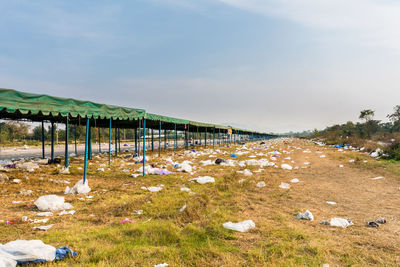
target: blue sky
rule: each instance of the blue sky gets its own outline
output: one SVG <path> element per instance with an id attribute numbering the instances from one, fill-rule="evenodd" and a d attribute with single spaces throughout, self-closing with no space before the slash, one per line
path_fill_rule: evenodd
<path id="1" fill-rule="evenodd" d="M 383 119 L 400 100 L 398 71 L 400 66 L 400 3 L 396 1 L 352 0 L 195 0 L 65 1 L 0 1 L 1 14 L 0 21 L 0 87 L 126 106 L 142 108 L 155 113 L 215 123 L 229 123 L 258 130 L 278 132 L 322 128 L 328 125 L 357 119 L 360 109 L 375 108 L 378 119 Z"/>

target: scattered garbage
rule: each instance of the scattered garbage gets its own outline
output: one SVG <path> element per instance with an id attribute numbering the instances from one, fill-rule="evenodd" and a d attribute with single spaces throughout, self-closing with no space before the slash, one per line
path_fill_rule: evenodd
<path id="1" fill-rule="evenodd" d="M 69 167 L 65 167 L 67 168 L 63 167 L 59 172 L 61 174 L 70 174 Z"/>
<path id="2" fill-rule="evenodd" d="M 320 158 L 326 158 L 326 155 L 321 155 Z"/>
<path id="3" fill-rule="evenodd" d="M 67 211 L 63 210 L 62 212 L 58 213 L 58 216 L 67 215 L 71 215 L 75 214 L 76 211 L 74 210 Z"/>
<path id="4" fill-rule="evenodd" d="M 325 220 L 322 221 L 321 224 L 337 227 L 348 228 L 346 227 L 350 226 L 355 224 L 349 219 L 339 218 L 332 218 L 329 222 Z"/>
<path id="5" fill-rule="evenodd" d="M 55 225 L 53 224 L 49 224 L 51 225 L 41 226 L 33 227 L 33 231 L 34 230 L 46 231 L 50 229 Z"/>
<path id="6" fill-rule="evenodd" d="M 39 263 L 50 262 L 56 260 L 61 260 L 65 258 L 69 255 L 74 257 L 78 254 L 67 247 L 62 247 L 57 249 L 52 246 L 44 244 L 41 240 L 16 240 L 7 243 L 3 245 L 0 243 L 0 266 L 9 267 L 13 267 L 19 265 L 27 264 L 32 263 Z"/>
<path id="7" fill-rule="evenodd" d="M 279 186 L 280 188 L 285 189 L 290 189 L 290 184 L 281 182 L 281 184 Z"/>
<path id="8" fill-rule="evenodd" d="M 35 216 L 44 217 L 53 216 L 53 212 L 40 212 L 35 214 L 37 215 Z"/>
<path id="9" fill-rule="evenodd" d="M 379 148 L 374 151 L 370 153 L 370 156 L 376 158 L 377 158 L 384 152 Z"/>
<path id="10" fill-rule="evenodd" d="M 281 167 L 282 169 L 287 170 L 292 170 L 293 169 L 292 166 L 291 166 L 287 164 L 282 164 Z"/>
<path id="11" fill-rule="evenodd" d="M 293 179 L 289 181 L 292 183 L 299 183 L 300 182 L 298 178 L 293 178 Z"/>
<path id="12" fill-rule="evenodd" d="M 379 177 L 372 178 L 372 180 L 378 180 L 383 179 L 385 178 L 381 176 Z"/>
<path id="13" fill-rule="evenodd" d="M 13 179 L 12 182 L 16 184 L 18 184 L 22 182 L 22 180 L 20 179 Z"/>
<path id="14" fill-rule="evenodd" d="M 143 214 L 143 210 L 136 210 L 135 209 L 134 214 L 138 215 L 142 215 Z"/>
<path id="15" fill-rule="evenodd" d="M 186 203 L 185 205 L 180 208 L 179 212 L 183 212 L 187 207 Z"/>
<path id="16" fill-rule="evenodd" d="M 246 232 L 250 230 L 251 229 L 255 228 L 255 223 L 251 220 L 247 220 L 240 222 L 236 223 L 230 222 L 230 221 L 223 224 L 223 227 L 230 230 L 242 232 Z"/>
<path id="17" fill-rule="evenodd" d="M 120 224 L 130 223 L 131 224 L 137 223 L 135 221 L 128 218 L 126 218 L 122 220 L 121 219 Z"/>
<path id="18" fill-rule="evenodd" d="M 38 208 L 41 211 L 52 211 L 65 210 L 72 209 L 73 207 L 70 203 L 66 203 L 63 201 L 65 201 L 64 197 L 57 196 L 55 195 L 46 195 L 38 198 L 34 203 Z"/>
<path id="19" fill-rule="evenodd" d="M 266 186 L 266 183 L 263 181 L 259 182 L 255 185 L 259 188 L 262 188 Z"/>
<path id="20" fill-rule="evenodd" d="M 195 181 L 200 184 L 213 183 L 215 183 L 215 179 L 212 177 L 208 176 L 204 176 L 202 177 L 194 178 L 188 181 Z"/>
<path id="21" fill-rule="evenodd" d="M 24 189 L 20 191 L 19 194 L 22 195 L 27 196 L 32 194 L 34 192 L 32 190 L 28 190 Z"/>
<path id="22" fill-rule="evenodd" d="M 210 160 L 206 160 L 204 161 L 200 161 L 200 162 L 202 165 L 203 166 L 213 165 L 214 163 L 214 162 Z"/>
<path id="23" fill-rule="evenodd" d="M 90 192 L 91 190 L 91 189 L 88 184 L 88 180 L 87 179 L 85 184 L 83 184 L 83 179 L 81 179 L 71 188 L 70 188 L 67 186 L 64 192 L 64 194 L 85 194 Z"/>
<path id="24" fill-rule="evenodd" d="M 312 213 L 308 210 L 305 211 L 307 212 L 297 214 L 296 218 L 299 219 L 308 220 L 313 221 L 314 219 L 314 217 Z"/>
<path id="25" fill-rule="evenodd" d="M 340 163 L 339 168 L 343 168 L 344 166 L 345 165 L 341 164 Z"/>
<path id="26" fill-rule="evenodd" d="M 236 158 L 239 157 L 235 154 L 231 154 L 230 157 Z"/>
<path id="27" fill-rule="evenodd" d="M 191 189 L 186 187 L 182 187 L 181 186 L 180 191 L 188 192 L 191 192 Z"/>
<path id="28" fill-rule="evenodd" d="M 243 172 L 244 175 L 249 176 L 254 174 L 250 171 L 251 170 L 246 169 L 243 171 Z"/>
<path id="29" fill-rule="evenodd" d="M 184 161 L 180 166 L 180 169 L 177 171 L 183 172 L 190 173 L 192 172 L 192 168 L 189 163 L 188 161 Z"/>
<path id="30" fill-rule="evenodd" d="M 164 263 L 160 264 L 154 265 L 154 267 L 165 267 L 170 266 L 166 263 Z"/>
<path id="31" fill-rule="evenodd" d="M 152 192 L 158 192 L 162 190 L 163 189 L 163 185 L 161 185 L 157 186 L 143 187 L 141 187 L 141 189 L 146 190 Z"/>
<path id="32" fill-rule="evenodd" d="M 226 160 L 219 158 L 218 157 L 215 161 L 215 164 L 220 165 L 218 164 L 225 163 L 226 163 Z"/>
<path id="33" fill-rule="evenodd" d="M 366 225 L 369 227 L 379 227 L 379 225 L 384 224 L 386 223 L 386 219 L 384 218 L 380 218 L 375 221 L 370 221 L 366 222 Z"/>
<path id="34" fill-rule="evenodd" d="M 331 205 L 335 205 L 338 203 L 331 201 L 326 201 L 327 204 Z"/>

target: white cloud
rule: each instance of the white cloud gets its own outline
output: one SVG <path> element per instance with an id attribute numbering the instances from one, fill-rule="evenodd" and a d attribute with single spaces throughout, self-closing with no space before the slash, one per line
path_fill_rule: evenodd
<path id="1" fill-rule="evenodd" d="M 253 12 L 284 19 L 289 20 L 314 29 L 337 33 L 337 32 L 345 34 L 349 38 L 365 46 L 371 46 L 389 48 L 400 52 L 400 2 L 390 2 L 383 0 L 277 0 L 216 0 L 225 4 Z"/>

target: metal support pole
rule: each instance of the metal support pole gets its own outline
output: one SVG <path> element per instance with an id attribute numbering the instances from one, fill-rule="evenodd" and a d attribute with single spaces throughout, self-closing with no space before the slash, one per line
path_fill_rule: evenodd
<path id="1" fill-rule="evenodd" d="M 177 133 L 176 122 L 174 125 L 174 131 L 175 135 L 174 142 L 174 151 L 175 153 L 177 142 Z"/>
<path id="2" fill-rule="evenodd" d="M 213 150 L 215 146 L 215 126 L 213 129 Z"/>
<path id="3" fill-rule="evenodd" d="M 87 118 L 86 127 L 85 147 L 84 164 L 84 173 L 83 184 L 87 183 L 86 182 L 87 176 L 87 167 L 88 151 L 89 133 L 89 127 L 90 129 L 89 122 L 89 118 Z"/>
<path id="4" fill-rule="evenodd" d="M 109 166 L 111 163 L 111 136 L 112 122 L 112 118 L 110 118 L 109 123 L 109 151 L 108 156 Z"/>
<path id="5" fill-rule="evenodd" d="M 42 132 L 42 159 L 46 158 L 45 157 L 45 143 L 44 128 L 44 121 L 42 121 L 42 130 L 41 128 Z"/>
<path id="6" fill-rule="evenodd" d="M 99 153 L 101 153 L 101 136 L 100 129 L 102 128 L 98 128 L 98 135 L 99 149 Z"/>
<path id="7" fill-rule="evenodd" d="M 135 154 L 139 153 L 138 152 L 138 147 L 137 140 L 138 142 L 137 137 L 138 139 L 137 132 L 137 128 L 135 128 L 134 131 L 135 147 Z"/>
<path id="8" fill-rule="evenodd" d="M 204 137 L 205 143 L 205 147 L 207 147 L 207 128 L 205 128 L 205 133 Z"/>
<path id="9" fill-rule="evenodd" d="M 74 134 L 75 148 L 75 156 L 77 156 L 77 128 L 76 130 L 77 125 L 75 123 L 74 128 Z"/>
<path id="10" fill-rule="evenodd" d="M 55 158 L 54 151 L 54 135 L 55 133 L 54 129 L 55 131 L 54 126 L 54 122 L 51 122 L 51 161 L 53 164 L 54 160 L 54 156 Z"/>
<path id="11" fill-rule="evenodd" d="M 140 154 L 141 148 L 140 150 L 141 144 L 140 137 L 141 131 L 140 133 L 141 125 L 141 119 L 139 119 L 138 122 L 139 123 L 138 128 L 138 156 L 140 156 Z"/>
<path id="12" fill-rule="evenodd" d="M 118 152 L 121 153 L 121 149 L 120 138 L 120 128 L 118 128 Z"/>
<path id="13" fill-rule="evenodd" d="M 69 141 L 69 119 L 67 115 L 66 121 L 65 138 L 65 167 L 67 168 L 69 165 L 69 157 L 68 159 L 69 155 L 68 149 Z"/>
<path id="14" fill-rule="evenodd" d="M 166 151 L 167 147 L 167 131 L 168 130 L 164 129 L 164 151 Z"/>
<path id="15" fill-rule="evenodd" d="M 160 158 L 161 150 L 161 134 L 162 128 L 161 130 L 162 126 L 162 123 L 160 119 L 159 126 L 159 140 L 158 151 L 158 155 Z"/>
<path id="16" fill-rule="evenodd" d="M 143 119 L 143 176 L 145 176 L 145 159 L 146 145 L 145 147 L 146 141 L 146 119 Z"/>
<path id="17" fill-rule="evenodd" d="M 154 152 L 154 129 L 151 129 L 151 141 L 152 143 L 151 144 L 152 152 Z"/>
<path id="18" fill-rule="evenodd" d="M 117 128 L 115 128 L 115 156 L 118 156 L 118 152 L 117 137 Z"/>
<path id="19" fill-rule="evenodd" d="M 89 134 L 88 141 L 89 139 L 88 148 L 88 159 L 91 160 L 92 160 L 92 142 L 91 131 L 90 122 L 89 125 Z"/>
<path id="20" fill-rule="evenodd" d="M 196 136 L 197 142 L 197 149 L 198 151 L 199 143 L 199 130 L 197 125 L 197 138 Z"/>

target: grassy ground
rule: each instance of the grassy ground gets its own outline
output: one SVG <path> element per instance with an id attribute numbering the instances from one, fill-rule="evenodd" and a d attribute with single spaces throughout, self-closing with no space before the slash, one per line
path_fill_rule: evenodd
<path id="1" fill-rule="evenodd" d="M 249 159 L 248 155 L 265 154 L 256 157 L 271 159 L 265 153 L 276 149 L 288 152 L 277 159 L 277 166 L 284 162 L 300 168 L 296 170 L 285 171 L 280 168 L 265 167 L 257 174 L 258 166 L 236 167 L 226 167 L 215 165 L 202 167 L 199 160 L 208 160 L 211 151 L 203 149 L 204 155 L 195 158 L 185 155 L 180 151 L 174 154 L 166 153 L 159 158 L 150 154 L 150 163 L 159 166 L 169 166 L 164 161 L 169 155 L 176 161 L 191 160 L 196 168 L 196 174 L 178 173 L 166 176 L 150 176 L 133 178 L 129 175 L 139 167 L 121 156 L 114 158 L 110 167 L 105 166 L 105 172 L 96 171 L 107 163 L 107 156 L 95 156 L 89 167 L 89 184 L 92 189 L 92 199 L 80 200 L 84 195 L 66 196 L 66 200 L 72 204 L 77 212 L 73 215 L 54 216 L 49 220 L 56 225 L 47 232 L 32 231 L 33 224 L 20 222 L 20 218 L 25 215 L 34 219 L 35 207 L 30 205 L 41 195 L 50 194 L 62 195 L 66 184 L 53 183 L 49 179 L 68 180 L 73 184 L 81 178 L 82 159 L 76 158 L 71 161 L 71 175 L 58 175 L 56 166 L 45 166 L 33 173 L 18 171 L 7 173 L 8 177 L 23 179 L 21 184 L 0 184 L 0 220 L 14 220 L 16 224 L 0 224 L 0 243 L 18 239 L 38 239 L 55 246 L 68 246 L 78 252 L 80 256 L 47 265 L 68 266 L 151 266 L 164 262 L 172 266 L 319 266 L 322 264 L 364 266 L 373 265 L 399 266 L 398 215 L 399 199 L 397 191 L 400 171 L 399 164 L 376 161 L 362 154 L 350 152 L 341 152 L 323 147 L 317 147 L 305 141 L 293 140 L 287 145 L 278 140 L 272 142 L 267 150 L 249 150 L 248 154 L 240 156 L 237 161 Z M 233 232 L 223 228 L 222 223 L 229 221 L 236 222 L 251 218 L 256 224 L 256 228 L 246 233 Z M 320 225 L 320 220 L 348 216 L 356 223 L 353 227 L 342 229 Z M 378 215 L 387 217 L 389 223 L 378 229 L 366 228 L 364 224 L 367 218 L 374 219 Z M 296 220 L 294 215 L 309 208 L 317 219 L 313 222 Z M 189 179 L 206 175 L 214 177 L 217 183 L 201 185 L 189 182 Z M 279 189 L 280 182 L 287 182 L 296 176 L 302 183 L 292 185 L 290 190 Z M 239 146 L 223 147 L 218 157 L 228 159 L 230 153 L 236 152 Z M 164 184 L 163 190 L 156 193 L 141 190 L 141 186 L 153 186 Z M 21 189 L 30 189 L 34 191 L 33 195 L 23 196 L 18 193 Z M 125 218 L 134 219 L 136 223 L 122 225 L 118 222 Z M 235 171 L 247 169 L 253 172 L 252 176 L 245 176 Z M 369 178 L 384 174 L 386 179 L 371 182 Z M 338 201 L 337 208 L 326 205 L 327 200 Z M 267 186 L 261 189 L 255 186 L 258 181 L 264 181 Z M 189 187 L 193 193 L 179 191 L 182 186 Z M 23 200 L 22 204 L 12 204 L 11 200 Z M 142 215 L 135 214 L 136 210 L 144 210 Z M 302 153 L 308 147 L 313 153 Z M 182 212 L 178 211 L 184 205 L 188 207 Z M 355 163 L 349 164 L 348 159 L 355 159 Z M 345 168 L 338 168 L 339 163 L 344 164 Z M 305 160 L 312 164 L 304 165 Z"/>

